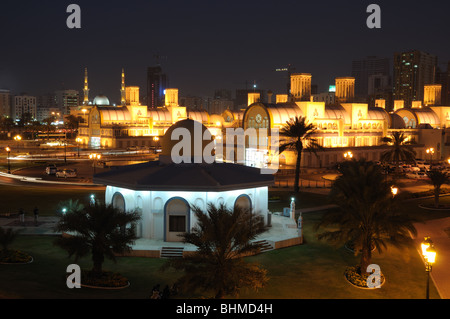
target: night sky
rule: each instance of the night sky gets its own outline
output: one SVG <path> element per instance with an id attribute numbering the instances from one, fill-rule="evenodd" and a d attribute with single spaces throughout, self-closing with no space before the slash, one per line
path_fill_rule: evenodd
<path id="1" fill-rule="evenodd" d="M 2 0 L 0 6 L 0 88 L 10 89 L 16 94 L 24 92 L 35 95 L 48 93 L 62 88 L 82 90 L 84 67 L 89 70 L 90 99 L 103 92 L 113 102 L 119 101 L 121 67 L 125 68 L 126 84 L 141 86 L 141 95 L 146 93 L 146 69 L 156 64 L 155 53 L 162 54 L 161 65 L 170 78 L 169 86 L 178 88 L 181 95 L 212 96 L 215 89 L 225 88 L 234 91 L 256 82 L 259 88 L 285 94 L 286 74 L 274 70 L 291 64 L 297 72 L 312 73 L 312 83 L 319 85 L 319 91 L 325 91 L 329 84 L 334 84 L 335 77 L 351 75 L 351 61 L 373 55 L 392 58 L 395 52 L 416 49 L 437 55 L 441 65 L 450 61 L 450 21 L 448 17 L 450 6 L 449 1 L 376 1 L 344 1 L 259 0 L 139 1 L 132 0 L 124 1 L 8 1 Z M 81 29 L 68 29 L 66 8 L 71 2 L 81 6 Z M 381 6 L 381 29 L 368 29 L 366 8 L 371 2 Z"/>

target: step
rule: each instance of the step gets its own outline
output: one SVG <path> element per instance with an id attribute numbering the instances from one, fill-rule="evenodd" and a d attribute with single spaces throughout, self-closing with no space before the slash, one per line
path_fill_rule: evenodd
<path id="1" fill-rule="evenodd" d="M 260 251 L 261 253 L 267 251 L 273 250 L 274 248 L 272 244 L 266 240 L 258 240 L 260 241 L 255 241 L 254 244 L 256 244 L 260 245 Z"/>
<path id="2" fill-rule="evenodd" d="M 182 258 L 183 256 L 184 247 L 162 247 L 161 250 L 160 257 L 163 258 Z"/>

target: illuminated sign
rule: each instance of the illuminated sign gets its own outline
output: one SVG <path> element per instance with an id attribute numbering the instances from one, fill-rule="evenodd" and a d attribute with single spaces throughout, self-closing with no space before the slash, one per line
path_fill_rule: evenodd
<path id="1" fill-rule="evenodd" d="M 334 85 L 329 85 L 329 92 L 336 92 L 336 86 Z"/>

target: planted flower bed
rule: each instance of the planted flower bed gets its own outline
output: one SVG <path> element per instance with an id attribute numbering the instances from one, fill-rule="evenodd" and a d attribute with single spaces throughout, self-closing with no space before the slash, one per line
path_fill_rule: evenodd
<path id="1" fill-rule="evenodd" d="M 0 253 L 0 263 L 5 264 L 22 264 L 31 263 L 33 260 L 32 256 L 29 255 L 19 250 L 11 250 L 7 249 L 9 250 L 1 250 Z"/>
<path id="2" fill-rule="evenodd" d="M 127 278 L 118 273 L 109 271 L 103 271 L 99 274 L 91 271 L 83 270 L 81 272 L 81 285 L 86 287 L 95 288 L 116 289 L 125 288 L 129 286 L 129 282 Z"/>
<path id="3" fill-rule="evenodd" d="M 361 270 L 359 265 L 357 266 L 353 266 L 349 267 L 345 270 L 344 275 L 347 281 L 354 286 L 365 289 L 373 289 L 375 288 L 368 287 L 367 282 L 368 277 L 372 274 L 368 273 L 361 274 Z M 383 274 L 381 274 L 381 285 L 383 285 L 385 281 L 385 278 Z"/>

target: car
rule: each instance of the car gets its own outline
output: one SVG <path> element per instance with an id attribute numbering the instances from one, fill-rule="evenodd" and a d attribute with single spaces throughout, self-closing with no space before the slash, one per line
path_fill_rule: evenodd
<path id="1" fill-rule="evenodd" d="M 420 160 L 416 161 L 417 167 L 419 167 L 421 169 L 425 170 L 429 170 L 430 168 L 430 164 L 424 161 L 418 161 Z"/>
<path id="2" fill-rule="evenodd" d="M 419 167 L 410 165 L 409 164 L 407 165 L 403 165 L 402 168 L 403 172 L 407 173 L 410 172 L 418 172 L 422 170 Z"/>
<path id="3" fill-rule="evenodd" d="M 45 170 L 45 171 L 47 175 L 55 175 L 57 171 L 57 169 L 56 165 L 52 164 L 48 164 Z"/>
<path id="4" fill-rule="evenodd" d="M 400 168 L 402 172 L 406 173 L 412 171 L 410 170 L 411 166 L 412 165 L 401 165 Z"/>
<path id="5" fill-rule="evenodd" d="M 406 177 L 414 179 L 427 179 L 429 178 L 425 172 L 411 172 L 406 174 Z"/>
<path id="6" fill-rule="evenodd" d="M 96 163 L 96 167 L 98 167 L 105 168 L 106 166 L 106 162 L 104 161 L 97 161 Z"/>
<path id="7" fill-rule="evenodd" d="M 55 177 L 62 177 L 66 178 L 75 177 L 77 176 L 77 174 L 76 170 L 72 169 L 65 169 L 61 170 L 58 170 L 55 175 L 57 176 Z"/>

